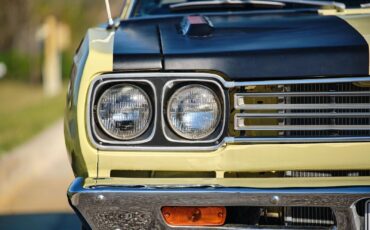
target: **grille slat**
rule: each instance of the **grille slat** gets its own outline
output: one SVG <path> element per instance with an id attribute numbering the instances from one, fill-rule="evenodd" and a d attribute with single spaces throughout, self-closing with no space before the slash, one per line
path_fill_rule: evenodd
<path id="1" fill-rule="evenodd" d="M 308 118 L 318 117 L 339 118 L 355 118 L 353 117 L 360 118 L 368 118 L 370 117 L 370 113 L 238 113 L 234 115 L 237 119 L 250 118 L 288 118 L 286 117 L 293 118 L 303 118 L 301 117 Z"/>
<path id="2" fill-rule="evenodd" d="M 339 97 L 356 96 L 370 96 L 370 92 L 362 91 L 357 92 L 355 91 L 344 91 L 340 92 L 286 92 L 280 93 L 276 92 L 272 93 L 236 93 L 235 96 L 238 99 L 246 97 L 278 97 L 297 96 L 301 97 L 308 96 L 316 96 L 314 97 L 321 96 L 335 96 Z"/>
<path id="3" fill-rule="evenodd" d="M 352 104 L 349 103 L 345 104 L 237 104 L 235 108 L 237 109 L 244 110 L 313 110 L 311 109 L 320 110 L 341 109 L 370 109 L 370 104 Z"/>
<path id="4" fill-rule="evenodd" d="M 312 130 L 316 131 L 327 130 L 370 130 L 370 124 L 369 126 L 359 125 L 282 125 L 268 126 L 261 125 L 257 126 L 240 126 L 236 127 L 236 130 L 259 130 L 266 131 L 270 130 L 277 131 L 275 130 L 288 131 L 292 131 L 296 130 L 307 131 Z"/>
<path id="5" fill-rule="evenodd" d="M 334 82 L 332 78 L 329 83 L 322 83 L 278 85 L 250 86 L 237 90 L 233 93 L 235 111 L 233 129 L 241 135 L 233 137 L 235 142 L 323 142 L 360 141 L 370 141 L 370 86 L 369 82 L 364 83 L 348 82 Z"/>
<path id="6" fill-rule="evenodd" d="M 345 136 L 347 137 L 275 137 L 249 137 L 251 138 L 245 137 L 241 137 L 233 138 L 232 142 L 237 143 L 271 143 L 275 142 L 284 143 L 314 143 L 335 142 L 361 142 L 370 141 L 370 137 L 366 136 L 362 137 L 349 137 Z"/>

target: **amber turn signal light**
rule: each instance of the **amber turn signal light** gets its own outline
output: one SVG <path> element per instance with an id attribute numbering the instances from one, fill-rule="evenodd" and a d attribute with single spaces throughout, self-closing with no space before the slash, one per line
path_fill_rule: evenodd
<path id="1" fill-rule="evenodd" d="M 170 225 L 175 226 L 219 226 L 224 225 L 226 218 L 226 207 L 163 207 L 161 211 L 165 221 Z"/>

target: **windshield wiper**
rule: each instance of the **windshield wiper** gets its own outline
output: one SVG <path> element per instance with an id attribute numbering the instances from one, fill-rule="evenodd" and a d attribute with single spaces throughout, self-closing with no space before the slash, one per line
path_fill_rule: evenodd
<path id="1" fill-rule="evenodd" d="M 173 4 L 169 6 L 170 9 L 175 11 L 178 10 L 192 10 L 208 8 L 231 7 L 241 7 L 246 5 L 250 5 L 264 7 L 276 7 L 281 8 L 285 6 L 285 3 L 275 1 L 253 0 L 213 0 L 208 1 L 193 1 Z"/>
<path id="2" fill-rule="evenodd" d="M 215 0 L 213 1 L 193 1 L 181 3 L 174 4 L 170 5 L 170 9 L 175 11 L 178 10 L 192 10 L 217 7 L 236 7 L 240 6 L 249 5 L 264 7 L 278 7 L 280 8 L 285 6 L 288 4 L 296 4 L 313 6 L 317 6 L 323 8 L 329 9 L 344 10 L 346 7 L 344 3 L 337 2 L 333 1 L 325 1 L 303 0 L 271 0 L 267 1 L 259 0 Z"/>

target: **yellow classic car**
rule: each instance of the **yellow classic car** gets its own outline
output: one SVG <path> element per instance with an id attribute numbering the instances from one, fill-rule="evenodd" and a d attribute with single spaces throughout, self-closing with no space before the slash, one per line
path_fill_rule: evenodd
<path id="1" fill-rule="evenodd" d="M 370 171 L 370 16 L 369 0 L 344 0 L 337 2 L 312 0 L 127 0 L 120 16 L 88 31 L 76 53 L 67 98 L 65 114 L 65 137 L 69 158 L 76 178 L 68 190 L 69 203 L 80 218 L 85 229 L 341 229 L 369 229 Z"/>

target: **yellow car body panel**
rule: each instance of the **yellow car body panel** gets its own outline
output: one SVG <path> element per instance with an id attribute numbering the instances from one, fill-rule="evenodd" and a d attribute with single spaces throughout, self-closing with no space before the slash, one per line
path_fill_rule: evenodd
<path id="1" fill-rule="evenodd" d="M 81 153 L 86 163 L 88 176 L 97 177 L 97 171 L 98 151 L 89 142 L 87 138 L 85 122 L 86 114 L 86 102 L 88 89 L 91 81 L 96 76 L 104 72 L 110 72 L 113 68 L 113 43 L 114 33 L 100 28 L 95 28 L 88 31 L 87 37 L 89 44 L 89 53 L 84 68 L 78 97 L 77 116 L 77 121 L 79 133 L 79 137 L 81 149 Z"/>
<path id="2" fill-rule="evenodd" d="M 240 172 L 263 172 L 293 170 L 329 170 L 370 169 L 370 143 L 332 143 L 328 144 L 268 144 L 246 145 L 229 145 L 214 152 L 147 152 L 143 151 L 123 152 L 117 152 L 99 151 L 99 177 L 110 177 L 110 170 L 143 170 L 166 171 L 218 171 L 223 172 L 227 171 Z"/>

